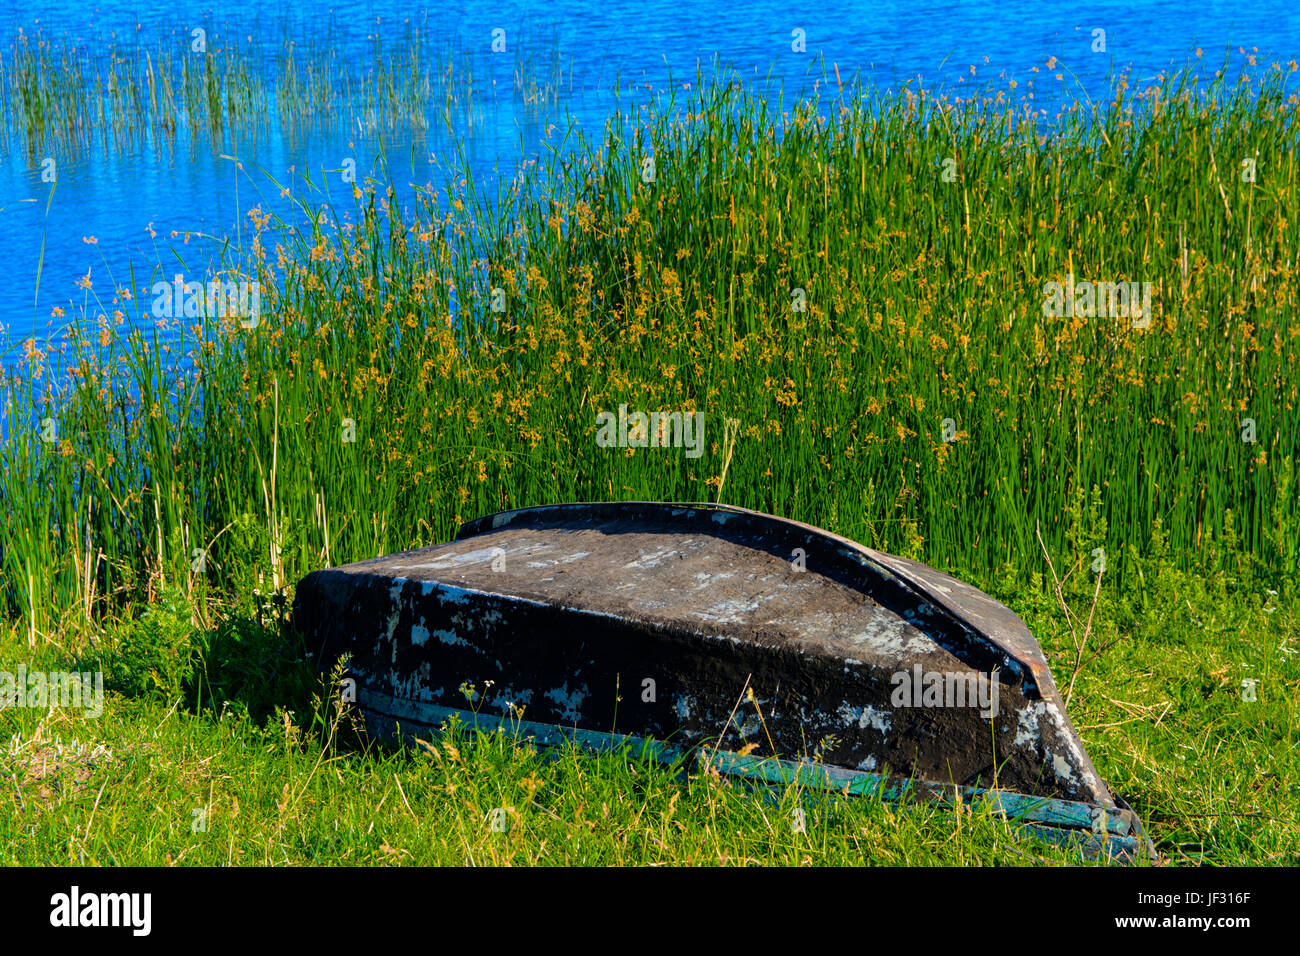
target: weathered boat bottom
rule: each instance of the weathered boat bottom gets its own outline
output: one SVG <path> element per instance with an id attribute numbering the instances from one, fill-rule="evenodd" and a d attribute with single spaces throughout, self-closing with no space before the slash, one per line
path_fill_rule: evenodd
<path id="1" fill-rule="evenodd" d="M 1111 794 L 1116 810 L 1073 801 L 991 789 L 903 779 L 831 765 L 771 757 L 758 758 L 703 745 L 685 746 L 629 734 L 605 733 L 410 701 L 363 689 L 357 701 L 368 732 L 382 739 L 409 740 L 438 732 L 451 721 L 466 729 L 507 734 L 519 742 L 548 749 L 572 744 L 595 753 L 615 752 L 622 748 L 637 756 L 647 756 L 665 765 L 680 762 L 704 772 L 709 766 L 723 774 L 761 786 L 776 787 L 798 785 L 806 789 L 852 797 L 876 797 L 893 802 L 960 804 L 973 809 L 986 805 L 1021 832 L 1060 846 L 1077 848 L 1086 859 L 1105 858 L 1124 863 L 1158 857 L 1142 828 L 1139 817 L 1119 795 Z"/>
<path id="2" fill-rule="evenodd" d="M 945 573 L 800 523 L 727 505 L 640 503 L 550 505 L 487 516 L 462 526 L 457 541 L 311 573 L 299 585 L 293 618 L 327 669 L 345 655 L 362 704 L 377 732 L 433 730 L 449 717 L 510 728 L 527 711 L 527 735 L 539 743 L 570 740 L 601 749 L 632 740 L 674 759 L 705 754 L 713 767 L 761 784 L 809 780 L 817 788 L 903 799 L 989 801 L 1008 818 L 1119 857 L 1146 845 L 1138 820 L 1101 778 L 1071 724 L 1042 650 L 1021 619 L 987 594 Z"/>

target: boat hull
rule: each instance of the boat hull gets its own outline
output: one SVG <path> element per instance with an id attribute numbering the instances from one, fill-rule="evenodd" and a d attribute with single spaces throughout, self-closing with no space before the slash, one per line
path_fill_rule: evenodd
<path id="1" fill-rule="evenodd" d="M 728 506 L 627 503 L 548 506 L 495 515 L 467 524 L 452 543 L 312 573 L 300 584 L 295 605 L 296 626 L 320 649 L 325 667 L 344 654 L 368 723 L 378 733 L 435 729 L 452 712 L 475 720 L 658 743 L 674 754 L 702 748 L 751 760 L 779 757 L 787 768 L 814 762 L 870 780 L 912 781 L 922 788 L 977 793 L 995 788 L 1034 798 L 1082 805 L 1130 827 L 1137 822 L 1102 782 L 1071 726 L 1037 642 L 1013 613 L 983 593 L 943 573 L 796 522 Z"/>

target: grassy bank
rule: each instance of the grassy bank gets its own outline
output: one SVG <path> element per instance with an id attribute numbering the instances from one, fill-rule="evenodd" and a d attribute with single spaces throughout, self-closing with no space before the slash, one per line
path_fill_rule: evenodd
<path id="1" fill-rule="evenodd" d="M 1062 687 L 1079 671 L 1070 710 L 1103 774 L 1150 822 L 1165 851 L 1183 860 L 1295 863 L 1295 581 L 1297 550 L 1297 300 L 1300 173 L 1293 156 L 1296 108 L 1275 75 L 1260 89 L 1173 81 L 1046 122 L 994 98 L 957 104 L 908 95 L 877 104 L 844 85 L 780 118 L 744 91 L 704 81 L 610 125 L 604 140 L 524 168 L 514 186 L 489 202 L 466 176 L 452 184 L 449 207 L 389 208 L 383 184 L 362 189 L 339 231 L 316 209 L 317 230 L 295 238 L 255 215 L 264 319 L 250 331 L 234 317 L 166 320 L 193 327 L 178 348 L 126 331 L 125 316 L 150 306 L 90 289 L 73 394 L 53 402 L 49 369 L 35 344 L 4 389 L 8 434 L 0 483 L 0 608 L 11 629 L 3 659 L 89 659 L 111 672 L 118 695 L 104 718 L 68 729 L 128 755 L 85 771 L 102 789 L 29 792 L 33 763 L 15 750 L 8 760 L 24 863 L 79 853 L 103 862 L 345 860 L 411 859 L 680 860 L 1005 860 L 993 821 L 896 820 L 884 807 L 837 808 L 801 842 L 756 822 L 788 810 L 734 801 L 723 790 L 609 762 L 544 764 L 493 741 L 455 745 L 462 758 L 332 750 L 327 715 L 311 723 L 308 677 L 281 674 L 297 654 L 276 622 L 301 575 L 322 566 L 450 539 L 461 520 L 512 506 L 582 499 L 720 500 L 789 516 L 948 570 L 1004 596 L 1044 641 Z M 706 453 L 597 447 L 597 413 L 629 409 L 704 411 Z M 1151 283 L 1151 315 L 1046 314 L 1047 286 L 1075 281 Z M 1094 643 L 1081 655 L 1045 586 L 1046 554 L 1066 574 L 1065 600 L 1086 605 L 1101 577 Z M 56 715 L 0 714 L 18 749 L 63 732 Z M 222 841 L 190 840 L 189 812 L 221 792 Z M 529 823 L 501 845 L 473 821 L 497 806 L 514 806 Z M 1259 701 L 1242 701 L 1241 681 L 1260 675 Z M 273 709 L 298 698 L 292 727 Z M 217 719 L 227 698 L 249 710 Z M 195 664 L 228 671 L 214 684 Z"/>
<path id="2" fill-rule="evenodd" d="M 462 727 L 408 751 L 361 745 L 349 734 L 349 719 L 312 698 L 318 681 L 291 638 L 253 620 L 237 619 L 212 632 L 195 631 L 184 614 L 155 610 L 149 622 L 112 630 L 78 666 L 104 668 L 110 685 L 103 713 L 97 720 L 59 709 L 0 710 L 0 864 L 635 864 L 854 864 L 973 865 L 1083 862 L 1076 854 L 1021 835 L 983 811 L 962 814 L 781 788 L 756 799 L 740 785 L 687 766 L 663 767 L 632 753 L 597 756 L 568 751 L 546 755 L 503 735 L 467 734 Z M 1300 862 L 1300 797 L 1296 793 L 1300 686 L 1295 609 L 1224 575 L 1188 574 L 1143 563 L 1149 591 L 1099 605 L 1094 620 L 1097 655 L 1080 668 L 1071 706 L 1074 722 L 1101 772 L 1138 810 L 1166 863 L 1293 866 Z M 1003 596 L 1041 638 L 1057 676 L 1071 677 L 1076 654 L 1062 612 L 1031 590 Z M 6 661 L 26 660 L 32 669 L 66 667 L 69 659 L 52 648 L 30 651 L 17 631 L 0 644 Z M 1258 680 L 1254 701 L 1241 688 L 1245 678 Z M 802 833 L 796 828 L 796 808 L 804 809 Z"/>

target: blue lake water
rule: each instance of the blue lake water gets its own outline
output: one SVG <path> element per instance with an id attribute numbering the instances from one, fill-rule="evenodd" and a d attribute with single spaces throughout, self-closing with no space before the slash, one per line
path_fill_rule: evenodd
<path id="1" fill-rule="evenodd" d="M 1200 72 L 1207 75 L 1226 62 L 1235 74 L 1254 56 L 1259 67 L 1300 57 L 1300 8 L 1292 2 L 1018 2 L 979 3 L 891 2 L 822 3 L 803 8 L 772 2 L 732 5 L 635 0 L 465 3 L 425 8 L 399 2 L 310 4 L 175 1 L 149 6 L 136 2 L 34 2 L 0 11 L 0 48 L 5 54 L 20 34 L 61 45 L 90 60 L 113 46 L 186 56 L 196 27 L 204 30 L 209 50 L 231 43 L 273 66 L 286 34 L 363 70 L 377 45 L 400 50 L 410 30 L 449 51 L 455 62 L 473 65 L 474 108 L 427 112 L 427 126 L 388 122 L 356 112 L 306 124 L 263 123 L 226 130 L 217 138 L 179 126 L 173 135 L 153 128 L 137 138 L 27 149 L 20 137 L 9 135 L 0 169 L 0 260 L 7 270 L 0 292 L 0 367 L 11 365 L 29 338 L 57 353 L 63 325 L 77 313 L 112 315 L 114 289 L 133 288 L 138 298 L 157 280 L 202 280 L 248 244 L 248 211 L 257 208 L 301 227 L 306 219 L 281 193 L 282 188 L 345 213 L 353 204 L 340 169 L 351 158 L 359 184 L 375 174 L 399 187 L 399 201 L 410 202 L 417 186 L 440 187 L 448 167 L 461 155 L 481 183 L 512 175 L 519 162 L 561 142 L 567 122 L 596 136 L 610 114 L 671 85 L 695 81 L 697 66 L 718 62 L 747 82 L 785 87 L 787 95 L 807 94 L 836 69 L 887 92 L 907 84 L 952 92 L 1015 88 L 1054 113 L 1066 97 L 1105 98 L 1113 74 L 1130 68 L 1137 85 L 1186 66 L 1201 48 Z M 515 92 L 515 67 L 530 58 L 559 65 L 556 101 L 530 105 Z M 53 188 L 41 175 L 51 157 L 58 172 Z M 490 49 L 496 29 L 505 30 L 505 53 Z M 1093 52 L 1096 29 L 1105 30 L 1105 52 Z M 792 51 L 794 30 L 803 30 L 806 50 Z M 0 77 L 0 93 L 9 97 L 8 78 Z M 387 155 L 387 171 L 378 168 L 381 147 Z"/>

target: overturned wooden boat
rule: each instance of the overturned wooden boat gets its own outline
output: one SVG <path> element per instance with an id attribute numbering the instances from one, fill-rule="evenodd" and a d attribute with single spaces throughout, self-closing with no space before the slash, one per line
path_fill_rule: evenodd
<path id="1" fill-rule="evenodd" d="M 1017 615 L 978 589 L 917 562 L 879 552 L 809 525 L 726 505 L 631 502 L 550 505 L 490 515 L 464 524 L 453 542 L 311 573 L 298 586 L 293 619 L 329 668 L 344 654 L 367 725 L 374 733 L 428 733 L 454 714 L 470 725 L 507 728 L 544 745 L 570 740 L 596 748 L 637 742 L 668 760 L 692 752 L 723 772 L 772 783 L 795 782 L 851 793 L 950 801 L 992 800 L 995 810 L 1053 840 L 1120 857 L 1152 854 L 1137 815 L 1102 781 L 1070 723 L 1040 647 Z"/>

